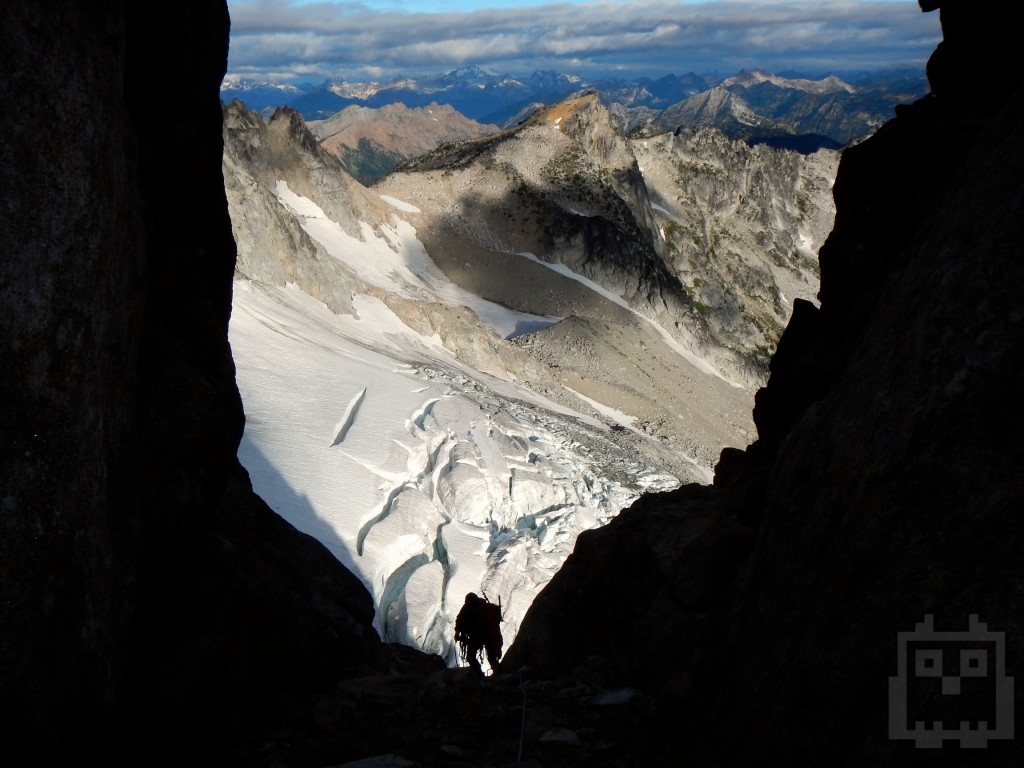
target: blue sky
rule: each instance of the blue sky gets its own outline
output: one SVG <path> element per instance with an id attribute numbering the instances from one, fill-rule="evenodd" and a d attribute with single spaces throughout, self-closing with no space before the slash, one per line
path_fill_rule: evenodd
<path id="1" fill-rule="evenodd" d="M 361 2 L 335 2 L 331 0 L 228 0 L 232 26 L 228 73 L 250 78 L 305 81 L 339 78 L 354 82 L 439 74 L 463 65 L 479 65 L 521 76 L 542 68 L 593 76 L 616 75 L 625 78 L 687 72 L 733 74 L 743 68 L 801 71 L 808 74 L 908 67 L 921 69 L 940 38 L 938 13 L 922 13 L 916 0 L 712 0 L 705 2 L 674 0 L 567 0 L 555 3 L 538 0 L 459 0 L 441 3 L 424 0 L 365 0 Z"/>

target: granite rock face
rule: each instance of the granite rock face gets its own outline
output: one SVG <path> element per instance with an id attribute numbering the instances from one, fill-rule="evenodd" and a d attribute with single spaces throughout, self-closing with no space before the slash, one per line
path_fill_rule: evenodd
<path id="1" fill-rule="evenodd" d="M 0 267 L 0 357 L 3 361 L 0 466 L 0 688 L 3 692 L 3 735 L 65 730 L 70 741 L 105 744 L 115 737 L 114 717 L 124 677 L 116 662 L 128 638 L 135 580 L 122 577 L 125 562 L 133 559 L 139 521 L 110 525 L 108 509 L 135 507 L 142 490 L 133 457 L 142 445 L 136 430 L 139 332 L 146 308 L 137 296 L 145 284 L 141 210 L 109 202 L 135 186 L 137 164 L 123 150 L 135 142 L 120 90 L 126 52 L 122 33 L 119 45 L 99 48 L 95 41 L 116 33 L 124 21 L 111 5 L 90 14 L 73 2 L 47 4 L 15 3 L 5 7 L 0 51 L 0 90 L 9 106 L 3 111 L 0 171 L 6 201 L 0 213 L 0 231 L 7 246 Z M 58 60 L 45 42 L 56 36 L 68 43 Z M 55 81 L 64 84 L 57 94 L 48 87 Z"/>
<path id="2" fill-rule="evenodd" d="M 421 212 L 416 224 L 432 257 L 454 282 L 508 306 L 529 312 L 607 320 L 607 312 L 587 302 L 545 299 L 541 290 L 520 291 L 518 281 L 508 280 L 510 254 L 531 253 L 546 263 L 561 264 L 623 298 L 635 311 L 660 323 L 670 334 L 730 380 L 753 389 L 765 383 L 768 361 L 797 297 L 812 298 L 818 283 L 816 252 L 830 229 L 834 213 L 831 190 L 839 153 L 823 150 L 810 156 L 731 140 L 713 127 L 630 139 L 594 91 L 539 109 L 516 127 L 479 140 L 445 146 L 407 162 L 373 188 L 415 205 Z"/>
<path id="3" fill-rule="evenodd" d="M 224 137 L 223 176 L 237 250 L 236 272 L 242 276 L 271 285 L 294 283 L 338 313 L 353 313 L 351 299 L 356 280 L 302 229 L 297 220 L 281 205 L 276 195 L 278 182 L 284 182 L 292 192 L 312 200 L 352 237 L 363 238 L 360 221 L 378 227 L 385 218 L 385 205 L 342 171 L 337 160 L 320 147 L 295 110 L 278 109 L 268 123 L 236 100 L 224 107 Z"/>
<path id="4" fill-rule="evenodd" d="M 660 252 L 693 301 L 705 345 L 743 356 L 755 388 L 767 379 L 768 361 L 791 314 L 794 299 L 814 299 L 819 280 L 817 252 L 831 229 L 836 214 L 831 192 L 840 153 L 824 149 L 808 155 L 732 140 L 716 128 L 704 127 L 630 140 L 656 211 L 660 233 Z"/>
<path id="5" fill-rule="evenodd" d="M 625 681 L 641 685 L 660 675 L 664 717 L 675 735 L 650 745 L 649 764 L 677 764 L 680 754 L 706 765 L 742 765 L 774 758 L 842 764 L 953 764 L 966 758 L 953 739 L 940 751 L 917 749 L 912 739 L 890 739 L 889 678 L 897 674 L 897 632 L 910 632 L 930 614 L 937 632 L 967 631 L 972 615 L 1005 638 L 1006 674 L 1013 675 L 1024 655 L 1024 572 L 1019 555 L 1024 468 L 1020 446 L 1024 415 L 1019 389 L 1024 363 L 1024 319 L 1019 294 L 1022 264 L 1024 96 L 1006 63 L 1013 36 L 993 4 L 941 3 L 945 42 L 929 67 L 934 93 L 900 112 L 870 140 L 843 154 L 835 189 L 837 216 L 834 230 L 821 252 L 821 307 L 799 305 L 781 341 L 754 413 L 760 437 L 746 452 L 725 451 L 712 490 L 683 488 L 662 499 L 642 499 L 605 529 L 588 534 L 538 601 L 506 657 L 506 669 L 530 667 L 552 658 L 563 669 L 584 661 L 594 644 L 578 629 L 561 642 L 554 626 L 595 626 L 594 603 L 575 599 L 582 588 L 605 595 L 603 615 L 616 615 L 618 599 L 670 616 L 646 624 L 654 653 L 646 657 L 601 647 L 607 665 L 626 671 Z M 695 612 L 679 577 L 719 545 L 726 525 L 752 530 L 749 557 L 733 557 L 734 570 L 704 594 L 711 599 L 697 632 L 676 629 Z M 658 548 L 677 533 L 645 534 L 643 518 L 675 508 L 675 531 L 710 516 L 708 532 L 678 547 L 673 560 Z M 621 599 L 608 556 L 633 549 L 633 561 L 671 562 L 635 580 Z M 982 758 L 989 764 L 1011 764 L 1021 759 L 1020 741 L 992 740 Z M 914 703 L 939 718 L 952 715 L 948 698 L 933 688 Z M 965 697 L 964 719 L 999 719 L 995 704 Z"/>
<path id="6" fill-rule="evenodd" d="M 379 664 L 384 652 L 370 624 L 373 610 L 366 592 L 320 545 L 285 525 L 253 494 L 235 456 L 244 421 L 227 338 L 235 252 L 221 172 L 221 108 L 218 89 L 226 63 L 228 19 L 225 3 L 183 2 L 158 14 L 112 2 L 86 5 L 68 0 L 33 3 L 17 1 L 5 5 L 0 51 L 0 92 L 4 97 L 0 167 L 5 192 L 0 227 L 8 251 L 0 266 L 0 357 L 3 361 L 0 469 L 0 688 L 3 692 L 2 743 L 7 764 L 132 763 L 168 760 L 180 749 L 196 757 L 216 754 L 228 737 L 254 727 L 253 711 L 280 695 L 332 684 L 346 665 Z"/>

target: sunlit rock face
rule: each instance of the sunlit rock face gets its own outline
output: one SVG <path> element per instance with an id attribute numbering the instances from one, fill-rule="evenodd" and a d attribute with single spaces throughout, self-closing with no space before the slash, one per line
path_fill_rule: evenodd
<path id="1" fill-rule="evenodd" d="M 674 735 L 651 747 L 651 764 L 676 764 L 681 756 L 709 764 L 740 765 L 773 757 L 845 764 L 938 762 L 955 765 L 963 754 L 950 739 L 943 750 L 919 750 L 913 738 L 892 738 L 889 678 L 898 675 L 898 632 L 911 632 L 930 615 L 937 632 L 969 631 L 972 616 L 1004 634 L 1006 659 L 1024 653 L 1019 613 L 1024 589 L 1016 516 L 1024 501 L 1019 443 L 1024 412 L 1016 387 L 1024 361 L 1024 314 L 1020 312 L 1021 247 L 1024 98 L 1006 60 L 1015 36 L 994 5 L 949 4 L 941 10 L 945 42 L 929 67 L 935 94 L 902 110 L 872 138 L 844 154 L 836 183 L 837 223 L 821 254 L 821 306 L 799 305 L 772 361 L 770 381 L 757 397 L 758 440 L 745 452 L 725 451 L 711 492 L 693 488 L 642 498 L 607 528 L 587 534 L 527 617 L 505 662 L 514 670 L 555 659 L 562 670 L 581 664 L 593 651 L 625 681 L 650 684 L 668 695 L 663 717 L 679 726 Z M 601 615 L 583 591 L 617 595 L 617 580 L 600 576 L 632 549 L 663 565 L 637 578 L 623 604 L 609 601 Z M 661 651 L 646 664 L 633 646 L 593 640 L 607 615 L 629 619 Z M 1013 764 L 1021 757 L 1020 741 L 992 738 L 985 758 Z M 935 689 L 916 701 L 938 719 L 950 714 L 942 695 Z M 733 530 L 751 535 L 749 554 L 722 546 Z M 976 94 L 970 84 L 982 69 L 993 76 Z M 656 535 L 644 523 L 654 514 L 665 523 Z M 697 572 L 717 578 L 694 579 L 696 563 L 713 566 Z M 574 627 L 563 643 L 554 625 Z M 995 715 L 990 701 L 975 720 Z M 663 551 L 674 530 L 674 552 Z"/>
<path id="2" fill-rule="evenodd" d="M 747 376 L 759 385 L 766 379 L 768 362 L 798 299 L 816 302 L 819 283 L 817 253 L 832 227 L 836 210 L 831 195 L 840 153 L 826 148 L 809 154 L 777 150 L 765 145 L 749 146 L 709 126 L 631 140 L 653 208 L 659 235 L 658 250 L 686 289 L 700 322 L 700 336 L 712 361 L 724 360 L 728 355 L 739 356 Z"/>
<path id="3" fill-rule="evenodd" d="M 421 107 L 408 108 L 404 103 L 389 104 L 377 109 L 356 105 L 352 105 L 323 120 L 309 120 L 308 125 L 325 149 L 340 159 L 346 172 L 368 186 L 383 177 L 402 161 L 430 151 L 445 143 L 453 143 L 483 136 L 498 130 L 496 126 L 478 123 L 455 110 L 450 103 L 434 103 Z"/>
<path id="4" fill-rule="evenodd" d="M 797 298 L 814 299 L 818 282 L 816 252 L 831 226 L 834 209 L 830 190 L 840 154 L 830 149 L 807 155 L 734 141 L 712 127 L 629 139 L 595 92 L 541 108 L 515 128 L 466 144 L 443 147 L 407 162 L 374 188 L 415 204 L 420 211 L 415 223 L 432 258 L 459 284 L 519 309 L 588 318 L 607 316 L 605 308 L 573 300 L 572 293 L 535 289 L 529 275 L 507 280 L 510 269 L 521 270 L 508 255 L 531 253 L 542 263 L 568 268 L 612 292 L 637 313 L 657 321 L 674 338 L 732 381 L 755 388 L 765 382 L 768 359 Z"/>

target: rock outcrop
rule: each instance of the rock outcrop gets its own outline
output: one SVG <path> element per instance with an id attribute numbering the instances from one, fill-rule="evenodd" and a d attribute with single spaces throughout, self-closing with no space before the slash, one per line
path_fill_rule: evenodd
<path id="1" fill-rule="evenodd" d="M 315 202 L 351 237 L 363 239 L 362 222 L 374 227 L 387 217 L 385 204 L 342 171 L 337 159 L 321 148 L 294 109 L 278 108 L 267 123 L 237 100 L 224 107 L 224 135 L 223 178 L 237 250 L 236 273 L 253 280 L 280 287 L 291 282 L 338 313 L 353 313 L 351 298 L 357 278 L 347 271 L 303 230 L 294 216 L 283 207 L 276 197 L 277 184 L 284 182 L 291 191 Z"/>
<path id="2" fill-rule="evenodd" d="M 506 659 L 506 669 L 573 668 L 596 651 L 630 683 L 658 686 L 666 698 L 660 710 L 674 735 L 651 747 L 647 764 L 678 764 L 680 754 L 700 765 L 740 765 L 772 759 L 833 764 L 954 764 L 966 758 L 952 739 L 942 751 L 916 749 L 914 739 L 890 738 L 889 678 L 898 676 L 898 632 L 910 632 L 930 615 L 938 632 L 968 631 L 972 615 L 1004 635 L 1008 675 L 1024 656 L 1019 512 L 1024 506 L 1024 476 L 1020 448 L 1024 410 L 1017 390 L 1024 365 L 1024 319 L 1018 295 L 1021 273 L 1024 94 L 1011 74 L 1012 35 L 994 5 L 922 2 L 926 11 L 941 5 L 945 41 L 928 67 L 933 93 L 899 113 L 872 138 L 844 154 L 836 184 L 837 219 L 833 233 L 821 252 L 821 308 L 802 302 L 784 334 L 754 412 L 760 438 L 746 451 L 724 451 L 712 490 L 686 487 L 659 499 L 643 498 L 604 529 L 582 536 L 573 555 L 535 603 Z M 653 654 L 638 656 L 635 644 L 595 643 L 612 617 L 628 615 L 618 596 L 633 603 Z M 932 714 L 956 731 L 958 712 L 935 686 L 913 701 L 919 719 Z M 1020 741 L 992 740 L 983 758 L 991 764 L 1013 764 L 1021 759 Z M 972 697 L 962 719 L 998 721 L 1009 714 L 997 706 Z M 620 555 L 645 564 L 623 589 Z M 558 628 L 576 626 L 563 643 Z M 580 599 L 584 591 L 607 599 Z"/>
<path id="3" fill-rule="evenodd" d="M 0 173 L 5 191 L 0 226 L 8 251 L 0 267 L 1 358 L 4 362 L 0 417 L 0 505 L 0 740 L 6 765 L 169 763 L 182 753 L 199 762 L 214 759 L 292 695 L 329 688 L 347 666 L 382 665 L 385 651 L 371 625 L 372 607 L 368 593 L 319 543 L 284 524 L 253 493 L 235 455 L 244 422 L 227 337 L 235 254 L 223 183 L 219 86 L 226 64 L 229 20 L 225 3 L 183 2 L 160 11 L 113 2 L 6 3 L 0 58 L 0 90 L 4 95 Z"/>
<path id="4" fill-rule="evenodd" d="M 695 130 L 683 129 L 629 142 L 641 168 L 660 232 L 659 251 L 693 300 L 705 346 L 742 355 L 749 379 L 764 383 L 769 360 L 790 317 L 794 299 L 813 299 L 818 289 L 817 252 L 833 226 L 835 211 L 831 193 L 840 153 L 825 149 L 807 155 L 731 140 L 715 128 L 705 127 Z"/>
<path id="5" fill-rule="evenodd" d="M 834 211 L 830 190 L 839 153 L 825 150 L 809 155 L 732 141 L 713 128 L 629 140 L 595 93 L 589 92 L 537 110 L 528 120 L 500 134 L 440 149 L 405 163 L 373 188 L 415 204 L 421 214 L 413 220 L 433 258 L 455 282 L 512 307 L 538 313 L 608 320 L 606 309 L 570 302 L 568 292 L 523 291 L 523 281 L 506 279 L 519 253 L 530 252 L 546 263 L 561 264 L 626 300 L 634 310 L 657 321 L 685 346 L 731 381 L 753 388 L 765 383 L 768 360 L 789 317 L 793 298 L 812 298 L 818 286 L 816 253 L 831 226 Z"/>

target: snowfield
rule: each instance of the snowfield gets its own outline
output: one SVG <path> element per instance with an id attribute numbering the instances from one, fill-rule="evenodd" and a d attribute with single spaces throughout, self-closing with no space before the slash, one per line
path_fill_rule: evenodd
<path id="1" fill-rule="evenodd" d="M 434 263 L 416 236 L 414 228 L 405 221 L 397 220 L 394 227 L 382 226 L 380 235 L 368 224 L 362 224 L 362 240 L 349 235 L 313 202 L 292 192 L 285 181 L 278 181 L 276 192 L 279 201 L 297 217 L 308 234 L 363 282 L 406 298 L 439 302 L 469 308 L 484 322 L 492 327 L 504 338 L 529 330 L 534 330 L 552 325 L 562 318 L 540 316 L 512 310 L 482 298 L 453 284 Z M 418 210 L 413 206 L 383 195 L 385 201 L 400 210 Z"/>
<path id="2" fill-rule="evenodd" d="M 468 591 L 482 593 L 504 606 L 503 632 L 507 648 L 532 600 L 565 560 L 582 531 L 605 523 L 644 491 L 676 487 L 678 479 L 652 468 L 612 440 L 606 422 L 562 407 L 509 381 L 468 369 L 446 350 L 438 339 L 413 332 L 379 299 L 359 293 L 352 298 L 357 315 L 337 315 L 293 285 L 271 287 L 239 278 L 235 283 L 230 339 L 247 421 L 238 454 L 258 493 L 278 514 L 325 544 L 369 588 L 376 605 L 375 625 L 384 640 L 406 643 L 457 661 L 452 635 L 454 619 Z M 558 320 L 513 312 L 453 286 L 429 259 L 407 222 L 376 231 L 366 225 L 363 240 L 348 236 L 317 207 L 279 182 L 276 195 L 316 241 L 370 285 L 413 299 L 467 305 L 503 337 L 526 325 L 544 325 Z M 627 425 L 630 417 L 614 412 Z"/>

